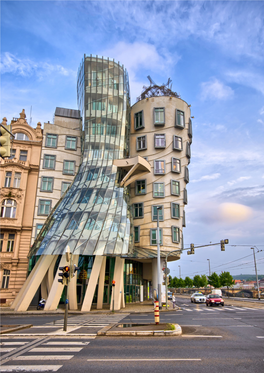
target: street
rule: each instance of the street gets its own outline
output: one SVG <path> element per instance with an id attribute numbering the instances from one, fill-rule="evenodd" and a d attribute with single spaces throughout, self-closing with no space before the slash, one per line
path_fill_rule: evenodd
<path id="1" fill-rule="evenodd" d="M 180 324 L 184 333 L 179 337 L 99 337 L 95 334 L 106 325 L 114 322 L 146 324 L 154 321 L 153 313 L 113 314 L 93 314 L 69 316 L 69 326 L 70 330 L 67 336 L 58 336 L 53 332 L 63 325 L 63 315 L 33 315 L 16 317 L 7 315 L 2 315 L 2 324 L 17 323 L 32 324 L 36 327 L 26 329 L 2 336 L 1 341 L 1 372 L 32 372 L 55 371 L 68 373 L 73 372 L 154 372 L 229 372 L 242 372 L 259 373 L 264 371 L 264 308 L 239 307 L 235 305 L 220 307 L 208 307 L 204 304 L 192 304 L 188 298 L 177 297 L 177 304 L 181 309 L 161 313 L 161 322 L 174 323 Z"/>

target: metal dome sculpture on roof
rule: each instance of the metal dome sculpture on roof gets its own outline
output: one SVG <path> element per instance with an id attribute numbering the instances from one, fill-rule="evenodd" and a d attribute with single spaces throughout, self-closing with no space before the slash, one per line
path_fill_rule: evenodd
<path id="1" fill-rule="evenodd" d="M 172 82 L 170 78 L 168 78 L 168 80 L 166 84 L 158 85 L 154 82 L 150 76 L 148 74 L 147 78 L 148 78 L 150 82 L 150 86 L 149 87 L 143 86 L 143 90 L 140 96 L 137 97 L 137 102 L 147 98 L 161 96 L 171 96 L 175 97 L 180 98 L 180 95 L 175 92 L 171 91 L 172 86 Z"/>

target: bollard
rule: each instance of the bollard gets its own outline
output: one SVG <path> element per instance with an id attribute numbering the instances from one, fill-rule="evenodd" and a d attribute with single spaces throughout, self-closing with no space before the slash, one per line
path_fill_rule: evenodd
<path id="1" fill-rule="evenodd" d="M 159 301 L 155 301 L 154 304 L 155 305 L 154 309 L 155 323 L 158 324 L 159 324 L 160 319 L 159 314 Z"/>

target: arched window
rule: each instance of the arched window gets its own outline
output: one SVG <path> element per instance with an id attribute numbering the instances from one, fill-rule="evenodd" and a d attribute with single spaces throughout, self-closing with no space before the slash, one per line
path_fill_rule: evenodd
<path id="1" fill-rule="evenodd" d="M 16 214 L 16 208 L 17 204 L 15 200 L 9 199 L 7 199 L 2 202 L 1 211 L 1 217 L 4 218 L 15 218 Z"/>
<path id="2" fill-rule="evenodd" d="M 29 139 L 27 135 L 23 133 L 18 133 L 20 132 L 14 134 L 16 140 L 30 141 L 29 140 Z"/>

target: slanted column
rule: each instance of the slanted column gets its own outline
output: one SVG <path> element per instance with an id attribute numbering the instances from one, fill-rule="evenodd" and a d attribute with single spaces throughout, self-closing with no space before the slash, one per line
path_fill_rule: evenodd
<path id="1" fill-rule="evenodd" d="M 114 301 L 114 310 L 120 310 L 122 302 L 121 301 L 122 296 L 123 292 L 123 282 L 124 262 L 126 260 L 119 257 L 116 257 L 115 262 L 114 276 L 113 278 L 116 282 L 115 286 L 112 291 L 112 295 L 111 302 L 110 310 L 113 310 L 113 299 Z"/>
<path id="2" fill-rule="evenodd" d="M 101 268 L 99 278 L 98 288 L 97 301 L 97 309 L 103 309 L 103 298 L 104 292 L 105 274 L 106 260 L 106 256 L 104 256 L 103 259 Z"/>
<path id="3" fill-rule="evenodd" d="M 86 311 L 86 312 L 91 310 L 92 302 L 94 295 L 99 276 L 100 273 L 103 260 L 103 256 L 96 255 L 94 261 L 91 273 L 88 284 L 83 302 L 81 311 Z"/>

